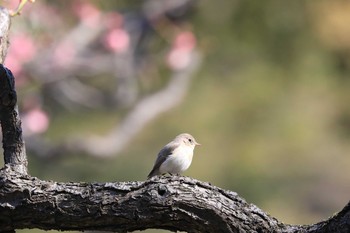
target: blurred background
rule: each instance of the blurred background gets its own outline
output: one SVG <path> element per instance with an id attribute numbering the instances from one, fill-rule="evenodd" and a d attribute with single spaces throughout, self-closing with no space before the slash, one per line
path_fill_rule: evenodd
<path id="1" fill-rule="evenodd" d="M 281 221 L 292 224 L 311 224 L 329 217 L 342 209 L 350 198 L 350 3 L 346 1 L 244 1 L 240 0 L 215 2 L 207 0 L 91 1 L 38 1 L 26 5 L 21 15 L 13 18 L 8 55 L 5 64 L 15 74 L 21 116 L 28 156 L 30 174 L 41 179 L 60 181 L 96 181 L 100 182 L 144 180 L 152 167 L 158 151 L 178 134 L 184 132 L 191 133 L 203 146 L 196 148 L 192 165 L 184 175 L 233 191 Z M 19 1 L 0 1 L 10 9 L 14 9 Z M 43 232 L 38 230 L 22 230 L 18 232 Z M 162 230 L 149 230 L 145 232 L 167 232 Z"/>

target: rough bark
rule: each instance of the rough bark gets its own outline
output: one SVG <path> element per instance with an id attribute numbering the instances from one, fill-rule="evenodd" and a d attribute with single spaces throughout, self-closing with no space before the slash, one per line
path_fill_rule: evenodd
<path id="1" fill-rule="evenodd" d="M 11 22 L 10 17 L 8 10 L 5 9 L 0 7 L 0 63 L 3 64 L 6 56 L 9 43 L 8 44 L 9 31 Z"/>
<path id="2" fill-rule="evenodd" d="M 338 214 L 326 221 L 310 226 L 296 226 L 284 224 L 265 213 L 254 205 L 248 203 L 234 192 L 221 189 L 204 182 L 187 177 L 176 176 L 168 177 L 155 177 L 147 181 L 107 183 L 60 183 L 52 181 L 43 181 L 33 177 L 21 175 L 8 168 L 0 170 L 0 231 L 10 231 L 16 229 L 30 228 L 66 230 L 93 230 L 123 232 L 153 228 L 165 229 L 173 231 L 200 232 L 296 232 L 344 232 L 350 232 L 350 203 Z"/>
<path id="3" fill-rule="evenodd" d="M 17 101 L 17 97 L 15 89 L 15 83 L 14 78 L 10 70 L 9 70 L 2 65 L 6 56 L 9 43 L 8 43 L 10 24 L 11 22 L 9 13 L 5 8 L 0 8 L 0 79 L 0 118 L 3 140 L 4 158 L 6 166 L 12 166 L 13 169 L 20 173 L 27 174 L 27 160 L 25 152 L 24 142 L 22 138 L 21 122 L 18 115 L 18 111 L 16 103 Z"/>
<path id="4" fill-rule="evenodd" d="M 184 177 L 163 177 L 141 182 L 109 183 L 60 183 L 49 181 L 44 181 L 31 177 L 24 177 L 18 176 L 9 170 L 2 170 L 0 185 L 1 189 L 0 194 L 0 229 L 5 230 L 28 228 L 71 230 L 98 230 L 123 232 L 135 230 L 142 230 L 148 228 L 159 228 L 171 230 L 179 230 L 191 232 L 277 232 L 281 227 L 277 220 L 270 217 L 254 206 L 248 204 L 235 193 L 217 188 L 208 184 Z"/>
<path id="5" fill-rule="evenodd" d="M 24 144 L 22 137 L 21 121 L 20 121 L 18 113 L 18 109 L 16 105 L 17 97 L 15 90 L 14 82 L 14 78 L 10 70 L 9 70 L 0 64 L 0 117 L 2 132 L 3 139 L 4 159 L 6 166 L 10 166 L 18 172 L 23 174 L 27 174 L 27 161 Z"/>

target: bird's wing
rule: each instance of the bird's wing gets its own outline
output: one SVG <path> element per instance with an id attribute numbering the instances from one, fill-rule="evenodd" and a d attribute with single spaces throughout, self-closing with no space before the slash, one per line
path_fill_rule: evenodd
<path id="1" fill-rule="evenodd" d="M 148 178 L 153 177 L 151 176 L 157 175 L 157 171 L 158 172 L 161 165 L 168 157 L 170 155 L 174 152 L 175 148 L 177 148 L 179 145 L 179 143 L 175 142 L 171 142 L 164 146 L 164 147 L 158 154 L 156 161 L 151 172 L 149 173 Z"/>

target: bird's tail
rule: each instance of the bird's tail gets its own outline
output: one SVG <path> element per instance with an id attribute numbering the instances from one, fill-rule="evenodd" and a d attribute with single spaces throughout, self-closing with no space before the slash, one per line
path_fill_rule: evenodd
<path id="1" fill-rule="evenodd" d="M 157 172 L 158 169 L 153 168 L 150 173 L 149 173 L 147 177 L 148 179 L 158 174 L 158 170 Z"/>

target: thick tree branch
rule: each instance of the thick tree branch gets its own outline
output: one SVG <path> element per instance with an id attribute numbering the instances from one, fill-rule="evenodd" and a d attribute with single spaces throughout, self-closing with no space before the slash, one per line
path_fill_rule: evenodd
<path id="1" fill-rule="evenodd" d="M 21 125 L 16 104 L 17 102 L 17 97 L 15 87 L 14 78 L 10 70 L 6 69 L 2 64 L 4 62 L 8 47 L 8 35 L 11 21 L 10 20 L 9 12 L 5 8 L 0 8 L 0 79 L 0 120 L 2 132 L 5 165 L 10 167 L 20 173 L 27 174 L 27 160 L 25 152 L 24 143 L 22 139 L 22 132 Z"/>
<path id="2" fill-rule="evenodd" d="M 257 207 L 248 203 L 234 192 L 224 190 L 203 182 L 186 177 L 177 176 L 167 177 L 158 177 L 142 182 L 94 183 L 59 183 L 51 181 L 42 181 L 33 177 L 21 176 L 9 169 L 3 169 L 0 173 L 0 229 L 8 231 L 16 229 L 30 228 L 66 230 L 94 230 L 123 232 L 153 228 L 167 229 L 173 231 L 202 232 L 314 232 L 350 232 L 350 203 L 339 213 L 327 221 L 310 226 L 298 226 L 286 225 L 265 213 Z"/>
<path id="3" fill-rule="evenodd" d="M 323 221 L 319 223 L 305 227 L 307 231 L 307 232 L 316 233 L 323 233 L 338 232 L 345 233 L 350 232 L 350 200 L 347 205 L 338 213 L 332 217 L 325 221 Z"/>
<path id="4" fill-rule="evenodd" d="M 27 174 L 27 160 L 25 151 L 24 142 L 22 138 L 22 133 L 21 122 L 18 115 L 18 110 L 16 105 L 17 97 L 14 82 L 14 78 L 10 70 L 6 69 L 3 65 L 0 64 L 0 118 L 3 137 L 4 160 L 6 166 L 9 166 L 16 171 L 23 174 Z"/>

